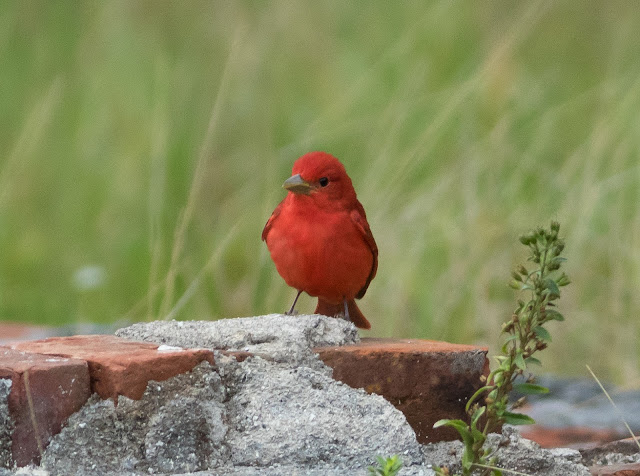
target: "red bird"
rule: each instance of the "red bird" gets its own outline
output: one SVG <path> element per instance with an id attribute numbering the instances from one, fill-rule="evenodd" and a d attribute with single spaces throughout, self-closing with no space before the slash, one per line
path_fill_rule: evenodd
<path id="1" fill-rule="evenodd" d="M 310 152 L 299 158 L 294 164 L 291 177 L 284 182 L 283 187 L 288 190 L 287 196 L 276 208 L 267 222 L 262 233 L 262 239 L 266 243 L 278 271 L 287 284 L 299 291 L 288 314 L 293 314 L 297 300 L 303 291 L 319 299 L 315 313 L 331 316 L 342 314 L 359 328 L 370 329 L 371 325 L 358 308 L 354 300 L 362 298 L 376 273 L 378 262 L 378 249 L 367 221 L 365 212 L 357 197 L 351 181 L 342 164 L 333 156 L 324 152 Z"/>

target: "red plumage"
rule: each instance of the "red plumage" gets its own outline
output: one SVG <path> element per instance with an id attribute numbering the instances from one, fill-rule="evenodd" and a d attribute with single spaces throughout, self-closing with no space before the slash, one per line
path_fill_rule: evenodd
<path id="1" fill-rule="evenodd" d="M 294 163 L 292 175 L 283 186 L 289 190 L 287 196 L 276 208 L 264 227 L 262 238 L 266 243 L 278 271 L 288 285 L 318 298 L 316 313 L 332 316 L 342 313 L 346 306 L 349 317 L 356 326 L 369 330 L 370 324 L 360 311 L 354 300 L 362 298 L 376 273 L 378 261 L 378 249 L 367 221 L 365 212 L 357 197 L 351 181 L 342 164 L 332 155 L 322 152 L 311 152 L 301 157 Z"/>

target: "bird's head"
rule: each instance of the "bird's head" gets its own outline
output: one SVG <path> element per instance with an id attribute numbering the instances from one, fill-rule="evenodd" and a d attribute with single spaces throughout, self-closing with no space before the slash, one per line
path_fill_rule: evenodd
<path id="1" fill-rule="evenodd" d="M 308 197 L 319 205 L 340 201 L 349 202 L 357 197 L 351 181 L 344 167 L 336 157 L 324 152 L 309 152 L 295 161 L 292 171 L 292 176 L 284 182 L 283 187 L 293 194 Z"/>

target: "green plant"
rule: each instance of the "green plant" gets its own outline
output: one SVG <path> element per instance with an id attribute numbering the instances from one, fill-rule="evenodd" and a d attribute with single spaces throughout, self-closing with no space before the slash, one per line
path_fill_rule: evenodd
<path id="1" fill-rule="evenodd" d="M 377 465 L 368 467 L 369 474 L 373 476 L 396 476 L 403 465 L 401 460 L 398 455 L 394 455 L 386 458 L 377 455 Z"/>
<path id="2" fill-rule="evenodd" d="M 523 414 L 512 411 L 523 403 L 521 399 L 509 405 L 509 394 L 513 389 L 525 394 L 547 393 L 549 389 L 535 384 L 531 375 L 523 383 L 516 383 L 514 379 L 524 375 L 530 365 L 541 363 L 533 356 L 536 352 L 545 349 L 551 340 L 551 336 L 545 325 L 551 321 L 563 321 L 563 317 L 556 309 L 555 303 L 560 297 L 560 288 L 570 283 L 569 277 L 559 270 L 565 260 L 561 255 L 565 245 L 559 237 L 560 223 L 553 221 L 549 230 L 540 228 L 520 237 L 520 242 L 529 248 L 530 254 L 528 260 L 534 264 L 534 270 L 529 270 L 522 264 L 513 272 L 510 286 L 517 290 L 530 293 L 528 301 L 519 300 L 511 319 L 504 324 L 502 330 L 507 335 L 501 350 L 501 355 L 495 356 L 498 366 L 489 374 L 486 385 L 477 390 L 467 402 L 466 409 L 471 421 L 443 419 L 437 422 L 433 427 L 448 426 L 455 428 L 461 436 L 464 446 L 462 461 L 462 474 L 467 476 L 477 469 L 481 475 L 502 475 L 501 471 L 495 467 L 495 458 L 491 449 L 484 446 L 488 435 L 506 424 L 520 425 L 534 423 L 533 419 Z M 436 473 L 442 475 L 449 474 L 448 469 L 437 468 Z"/>

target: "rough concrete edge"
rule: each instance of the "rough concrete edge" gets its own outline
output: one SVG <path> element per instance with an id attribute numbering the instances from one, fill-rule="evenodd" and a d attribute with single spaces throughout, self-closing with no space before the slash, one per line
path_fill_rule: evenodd
<path id="1" fill-rule="evenodd" d="M 10 379 L 0 379 L 0 468 L 9 468 L 13 467 L 12 447 L 12 433 L 14 424 L 9 412 L 9 396 L 11 392 L 12 382 Z"/>

